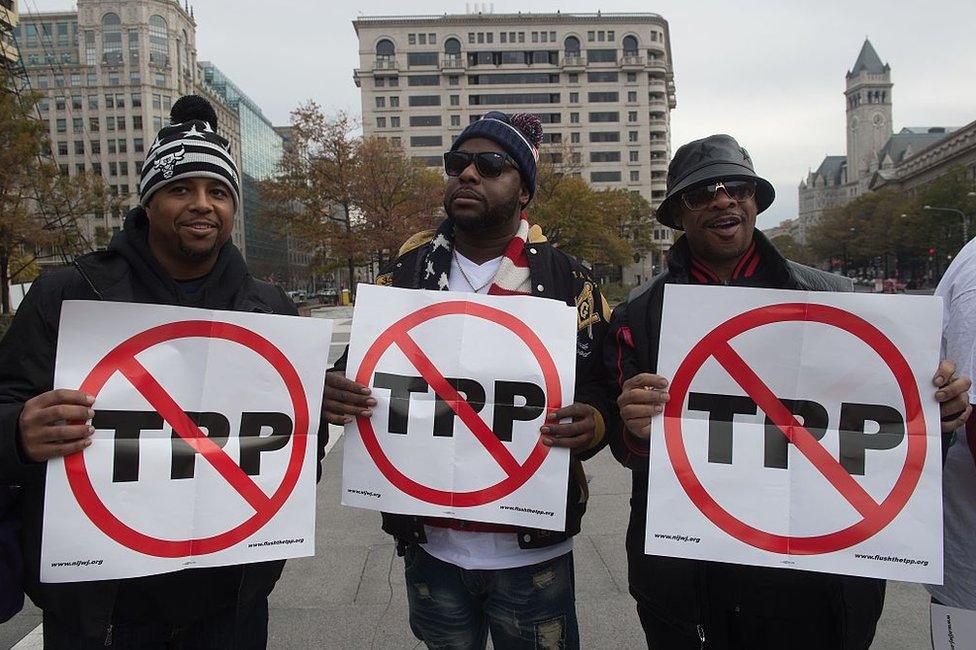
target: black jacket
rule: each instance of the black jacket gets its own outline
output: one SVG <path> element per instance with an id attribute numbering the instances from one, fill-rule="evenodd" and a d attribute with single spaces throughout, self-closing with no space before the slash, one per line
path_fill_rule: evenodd
<path id="1" fill-rule="evenodd" d="M 588 489 L 581 461 L 590 458 L 606 445 L 605 424 L 609 409 L 607 383 L 602 361 L 603 343 L 608 324 L 609 308 L 587 270 L 575 259 L 552 247 L 536 228 L 530 231 L 526 248 L 532 282 L 533 295 L 556 300 L 578 309 L 578 322 L 575 400 L 593 406 L 599 413 L 596 435 L 592 444 L 587 450 L 572 457 L 570 469 L 565 532 L 523 528 L 517 530 L 519 545 L 523 548 L 539 548 L 559 543 L 578 533 L 588 498 Z M 417 288 L 421 286 L 422 263 L 435 231 L 426 231 L 411 238 L 400 250 L 388 269 L 377 280 L 377 284 L 402 288 Z M 396 538 L 400 552 L 410 543 L 425 543 L 424 517 L 383 513 L 383 530 Z M 345 354 L 336 365 L 337 369 L 345 369 Z"/>
<path id="2" fill-rule="evenodd" d="M 648 473 L 647 442 L 636 439 L 624 429 L 616 417 L 607 431 L 615 458 L 633 470 L 630 524 L 627 537 L 630 590 L 640 605 L 648 611 L 677 638 L 687 639 L 687 646 L 672 640 L 673 648 L 699 647 L 699 632 L 703 630 L 707 648 L 868 648 L 884 602 L 884 581 L 793 570 L 737 565 L 644 555 Z M 668 253 L 668 270 L 632 293 L 628 301 L 614 309 L 604 361 L 618 390 L 625 380 L 641 372 L 656 372 L 665 284 L 692 284 L 690 251 L 685 236 L 679 239 Z M 759 274 L 750 279 L 734 280 L 729 284 L 767 288 L 826 291 L 853 291 L 851 280 L 788 261 L 756 230 L 756 247 L 762 261 Z"/>
<path id="3" fill-rule="evenodd" d="M 124 591 L 140 580 L 145 587 L 158 590 L 161 583 L 174 592 L 157 595 L 161 598 L 188 599 L 186 584 L 205 584 L 209 576 L 233 577 L 239 584 L 226 586 L 225 592 L 236 593 L 239 604 L 270 593 L 282 571 L 284 561 L 250 564 L 236 571 L 204 569 L 130 580 L 50 584 L 39 583 L 41 533 L 46 465 L 25 460 L 18 442 L 18 421 L 25 401 L 52 388 L 61 305 L 64 300 L 98 300 L 172 305 L 189 304 L 200 307 L 251 312 L 297 315 L 296 307 L 280 288 L 251 278 L 240 253 L 230 242 L 221 249 L 215 266 L 200 289 L 188 297 L 153 258 L 146 241 L 146 215 L 140 207 L 128 214 L 124 229 L 113 238 L 108 250 L 79 257 L 72 267 L 43 273 L 33 284 L 0 345 L 0 485 L 21 485 L 24 489 L 22 546 L 25 560 L 26 591 L 39 608 L 92 637 L 104 636 L 111 622 L 120 584 Z M 323 426 L 320 435 L 319 462 L 327 435 L 327 426 Z"/>

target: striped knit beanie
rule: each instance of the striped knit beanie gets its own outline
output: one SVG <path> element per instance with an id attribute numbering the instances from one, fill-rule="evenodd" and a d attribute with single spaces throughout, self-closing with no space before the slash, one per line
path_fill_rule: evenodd
<path id="1" fill-rule="evenodd" d="M 216 179 L 225 182 L 234 200 L 236 209 L 240 209 L 240 190 L 238 169 L 230 153 L 229 142 L 216 133 L 217 117 L 213 107 L 206 99 L 195 95 L 187 95 L 176 101 L 171 109 L 171 125 L 161 129 L 149 149 L 141 172 L 140 193 L 140 204 L 145 208 L 155 192 L 167 184 L 180 179 L 202 177 Z"/>
<path id="2" fill-rule="evenodd" d="M 536 116 L 529 114 L 515 114 L 510 116 L 500 111 L 490 111 L 480 119 L 470 124 L 457 138 L 452 146 L 451 151 L 457 150 L 465 140 L 476 138 L 486 138 L 499 144 L 515 161 L 521 176 L 529 191 L 530 199 L 534 196 L 536 185 L 537 164 L 543 133 L 541 122 Z"/>

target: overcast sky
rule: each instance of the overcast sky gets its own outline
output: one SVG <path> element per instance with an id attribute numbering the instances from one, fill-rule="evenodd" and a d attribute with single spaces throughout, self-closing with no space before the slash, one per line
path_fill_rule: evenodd
<path id="1" fill-rule="evenodd" d="M 797 183 L 828 154 L 845 154 L 844 75 L 854 63 L 866 35 L 892 69 L 895 131 L 904 126 L 961 126 L 976 119 L 976 19 L 972 0 L 880 1 L 821 0 L 817 2 L 660 0 L 652 3 L 623 0 L 601 4 L 577 1 L 534 0 L 529 6 L 508 0 L 494 1 L 494 13 L 513 13 L 531 8 L 537 12 L 656 12 L 669 21 L 678 107 L 672 112 L 672 147 L 718 131 L 734 135 L 751 153 L 758 171 L 775 185 L 778 198 L 758 222 L 764 228 L 797 215 Z M 361 97 L 351 78 L 358 63 L 358 43 L 351 22 L 358 15 L 410 15 L 428 13 L 464 13 L 467 5 L 459 1 L 392 2 L 388 0 L 361 0 L 357 3 L 285 0 L 268 3 L 245 0 L 203 0 L 196 3 L 198 58 L 212 61 L 256 101 L 276 124 L 286 124 L 294 106 L 312 98 L 331 112 L 342 109 L 359 115 Z M 74 8 L 74 3 L 55 0 L 23 0 L 22 11 Z"/>

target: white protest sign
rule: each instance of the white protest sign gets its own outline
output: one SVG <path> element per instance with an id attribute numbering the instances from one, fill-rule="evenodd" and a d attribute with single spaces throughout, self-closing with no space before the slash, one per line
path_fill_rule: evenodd
<path id="1" fill-rule="evenodd" d="M 82 453 L 48 462 L 41 561 L 41 581 L 64 582 L 121 578 L 162 573 L 190 567 L 217 566 L 313 555 L 317 437 L 331 327 L 328 320 L 126 303 L 69 301 L 62 306 L 54 387 L 80 390 L 96 397 L 93 444 Z"/>
<path id="2" fill-rule="evenodd" d="M 664 416 L 652 419 L 647 523 L 645 552 L 652 554 L 931 583 L 942 581 L 942 529 L 940 416 L 931 381 L 938 365 L 942 315 L 941 298 L 914 296 L 885 296 L 700 286 L 668 286 L 665 292 L 658 373 L 671 380 Z"/>
<path id="3" fill-rule="evenodd" d="M 553 300 L 524 296 L 497 296 L 359 286 L 349 349 L 347 376 L 369 387 L 378 403 L 371 418 L 358 418 L 345 429 L 342 504 L 394 513 L 435 516 L 558 530 L 564 530 L 569 460 L 569 450 L 543 446 L 539 430 L 549 412 L 573 403 L 577 310 Z"/>
<path id="4" fill-rule="evenodd" d="M 951 607 L 932 603 L 931 608 L 931 621 L 933 650 L 970 650 L 976 647 L 976 611 Z"/>

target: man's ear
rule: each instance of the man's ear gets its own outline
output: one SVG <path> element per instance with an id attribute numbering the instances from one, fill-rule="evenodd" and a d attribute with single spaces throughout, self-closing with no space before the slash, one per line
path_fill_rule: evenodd
<path id="1" fill-rule="evenodd" d="M 521 188 L 519 200 L 520 208 L 524 209 L 530 200 L 531 196 L 529 189 L 524 181 L 521 183 Z"/>

